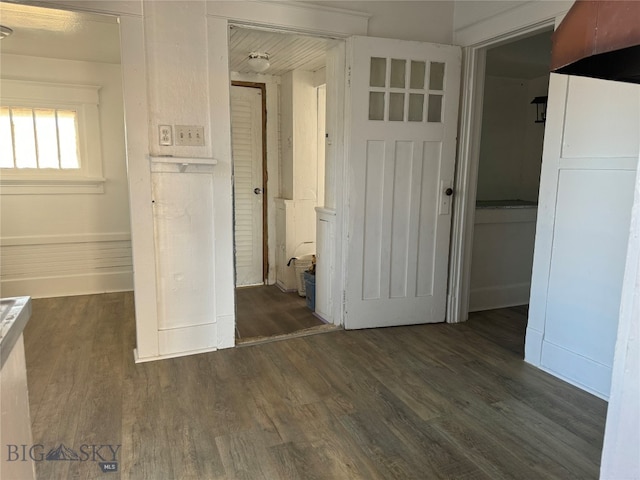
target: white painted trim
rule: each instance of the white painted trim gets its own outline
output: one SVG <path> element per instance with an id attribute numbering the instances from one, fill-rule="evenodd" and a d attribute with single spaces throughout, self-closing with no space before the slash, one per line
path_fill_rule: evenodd
<path id="1" fill-rule="evenodd" d="M 551 264 L 557 195 L 557 182 L 561 146 L 560 141 L 550 142 L 546 134 L 541 173 L 540 184 L 546 186 L 545 190 L 540 192 L 536 228 L 535 249 L 532 273 L 528 329 L 534 329 L 542 333 L 525 342 L 525 361 L 541 368 L 548 293 L 548 287 L 551 269 Z M 546 127 L 551 132 L 563 132 L 565 109 L 564 100 L 550 101 L 548 105 Z M 563 75 L 551 74 L 549 85 L 549 99 L 565 99 L 568 86 L 568 76 Z M 540 345 L 533 346 L 529 345 L 534 341 L 541 341 Z M 549 259 L 545 262 L 537 262 L 536 258 Z"/>
<path id="2" fill-rule="evenodd" d="M 94 85 L 70 84 L 50 82 L 31 81 L 14 79 L 3 78 L 1 96 L 4 101 L 10 101 L 14 102 L 24 101 L 29 104 L 24 106 L 37 106 L 42 102 L 46 104 L 52 103 L 79 104 L 93 104 L 97 105 L 99 102 L 99 92 L 101 86 Z"/>
<path id="3" fill-rule="evenodd" d="M 107 179 L 100 177 L 96 178 L 76 177 L 71 176 L 67 178 L 63 176 L 56 178 L 47 178 L 46 174 L 41 176 L 37 171 L 32 174 L 24 176 L 17 174 L 16 175 L 3 173 L 0 179 L 0 195 L 26 195 L 65 194 L 100 194 L 104 193 L 104 185 Z"/>
<path id="4" fill-rule="evenodd" d="M 149 160 L 153 163 L 177 164 L 180 165 L 216 165 L 219 161 L 211 157 L 201 157 L 183 156 L 165 155 L 159 156 L 149 155 Z"/>
<path id="5" fill-rule="evenodd" d="M 206 353 L 213 352 L 217 351 L 217 348 L 213 347 L 211 348 L 201 349 L 175 353 L 170 354 L 158 355 L 151 357 L 140 357 L 138 353 L 138 349 L 134 347 L 133 353 L 134 357 L 134 361 L 136 364 L 169 359 Z"/>
<path id="6" fill-rule="evenodd" d="M 149 151 L 149 137 L 148 133 L 149 117 L 143 17 L 121 16 L 119 20 L 120 24 L 122 83 L 125 117 L 126 147 L 131 225 L 131 239 L 133 258 L 137 351 L 141 358 L 155 357 L 159 355 L 157 324 L 158 320 L 157 303 L 155 250 L 151 188 L 151 173 L 146 155 Z M 89 0 L 88 5 L 95 4 Z"/>
<path id="7" fill-rule="evenodd" d="M 233 219 L 231 128 L 230 93 L 231 81 L 228 65 L 222 68 L 219 61 L 213 59 L 227 58 L 229 49 L 228 20 L 206 17 L 207 24 L 209 83 L 209 112 L 217 112 L 210 122 L 210 138 L 215 139 L 211 147 L 211 156 L 219 160 L 213 172 L 214 214 L 215 249 L 214 256 L 215 314 L 218 322 L 217 345 L 221 347 L 231 347 L 235 345 L 235 286 L 233 234 L 234 230 Z"/>
<path id="8" fill-rule="evenodd" d="M 592 360 L 562 347 L 545 340 L 542 345 L 541 363 L 538 367 L 547 372 L 565 381 L 605 400 L 608 400 L 608 396 L 605 392 L 609 391 L 611 374 L 611 367 Z M 562 365 L 562 369 L 556 369 L 555 365 Z M 585 378 L 585 372 L 589 372 L 588 378 Z M 567 371 L 571 371 L 571 376 L 566 375 Z"/>
<path id="9" fill-rule="evenodd" d="M 207 5 L 207 15 L 227 19 L 233 23 L 267 27 L 273 29 L 315 35 L 343 38 L 352 35 L 367 35 L 369 14 L 336 8 L 330 8 L 317 5 L 300 4 L 295 2 L 249 0 L 241 2 L 208 0 Z"/>
<path id="10" fill-rule="evenodd" d="M 125 241 L 130 241 L 131 237 L 130 233 L 126 232 L 114 232 L 110 233 L 92 233 L 88 234 L 84 233 L 71 234 L 49 235 L 18 236 L 8 237 L 0 237 L 0 247 L 23 245 L 61 244 L 70 243 L 85 243 L 102 242 Z"/>
<path id="11" fill-rule="evenodd" d="M 454 33 L 454 43 L 466 46 L 463 50 L 463 71 L 458 153 L 455 184 L 456 198 L 454 204 L 453 211 L 448 292 L 449 290 L 446 320 L 449 324 L 468 320 L 472 247 L 478 174 L 486 53 L 487 48 L 548 28 L 556 24 L 556 17 L 565 13 L 573 2 L 561 2 L 530 2 L 484 21 L 466 27 Z"/>
<path id="12" fill-rule="evenodd" d="M 114 292 L 133 291 L 133 272 L 130 267 L 120 272 L 78 274 L 77 275 L 3 280 L 0 285 L 0 289 L 2 297 L 11 296 L 16 296 L 27 291 L 32 298 L 46 298 Z"/>
<path id="13" fill-rule="evenodd" d="M 549 1 L 529 0 L 522 4 L 504 11 L 487 19 L 462 27 L 454 32 L 454 44 L 465 47 L 481 45 L 488 45 L 511 39 L 527 31 L 535 31 L 542 27 L 554 24 L 556 17 L 564 15 L 575 1 L 571 0 L 563 0 Z"/>
<path id="14" fill-rule="evenodd" d="M 48 0 L 27 0 L 24 3 L 47 8 L 52 8 L 70 11 L 104 14 L 108 15 L 117 16 L 127 15 L 134 16 L 143 16 L 143 2 L 140 0 Z"/>
<path id="15" fill-rule="evenodd" d="M 213 323 L 193 325 L 169 329 L 162 329 L 158 331 L 159 347 L 159 355 L 174 355 L 194 351 L 215 349 L 217 346 L 217 325 L 215 321 Z"/>

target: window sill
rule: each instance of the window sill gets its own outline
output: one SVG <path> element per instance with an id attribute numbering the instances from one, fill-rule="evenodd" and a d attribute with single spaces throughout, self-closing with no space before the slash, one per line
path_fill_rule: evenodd
<path id="1" fill-rule="evenodd" d="M 15 177 L 5 174 L 0 177 L 0 195 L 33 195 L 56 194 L 100 194 L 104 193 L 104 186 L 106 179 L 100 177 L 96 178 L 85 177 L 75 178 L 37 178 Z"/>

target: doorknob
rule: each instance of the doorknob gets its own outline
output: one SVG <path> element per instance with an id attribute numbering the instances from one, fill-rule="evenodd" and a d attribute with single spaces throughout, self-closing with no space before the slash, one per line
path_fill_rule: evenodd
<path id="1" fill-rule="evenodd" d="M 263 190 L 261 188 L 257 187 L 253 189 L 254 193 L 254 194 L 258 195 L 263 193 Z"/>
<path id="2" fill-rule="evenodd" d="M 451 189 L 450 187 L 445 190 L 445 194 L 448 196 L 451 196 L 453 193 L 454 192 L 452 188 Z"/>

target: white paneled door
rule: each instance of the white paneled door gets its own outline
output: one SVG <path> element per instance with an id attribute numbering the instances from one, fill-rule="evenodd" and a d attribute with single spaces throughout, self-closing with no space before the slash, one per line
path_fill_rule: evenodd
<path id="1" fill-rule="evenodd" d="M 234 185 L 234 235 L 236 286 L 258 285 L 264 283 L 263 262 L 263 200 L 264 202 L 262 135 L 262 92 L 259 88 L 231 86 L 231 115 Z"/>
<path id="2" fill-rule="evenodd" d="M 436 322 L 445 321 L 447 274 L 456 141 L 461 54 L 460 47 L 366 37 L 353 37 L 348 40 L 347 161 L 347 218 L 348 232 L 345 299 L 345 327 L 351 329 Z"/>

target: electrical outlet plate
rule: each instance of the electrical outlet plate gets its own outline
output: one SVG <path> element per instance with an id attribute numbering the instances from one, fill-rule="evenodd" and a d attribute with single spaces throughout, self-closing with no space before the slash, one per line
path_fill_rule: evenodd
<path id="1" fill-rule="evenodd" d="M 175 144 L 179 146 L 205 146 L 204 137 L 204 126 L 182 125 L 175 125 L 175 131 L 176 139 Z"/>
<path id="2" fill-rule="evenodd" d="M 159 125 L 159 144 L 162 146 L 171 146 L 173 143 L 172 127 L 169 125 Z"/>

